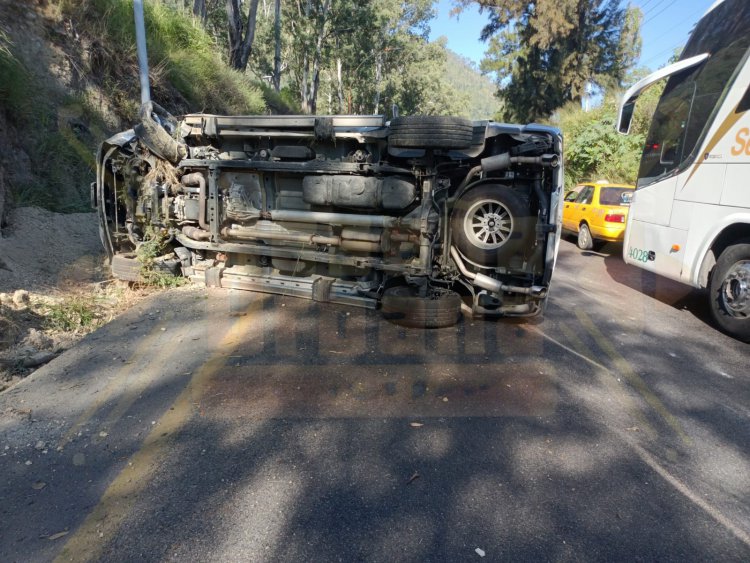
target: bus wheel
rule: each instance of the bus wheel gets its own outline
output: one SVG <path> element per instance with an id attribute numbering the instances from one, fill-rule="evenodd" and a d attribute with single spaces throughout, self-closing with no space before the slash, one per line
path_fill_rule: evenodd
<path id="1" fill-rule="evenodd" d="M 577 245 L 580 249 L 585 250 L 589 250 L 593 249 L 594 245 L 593 238 L 591 234 L 590 230 L 587 224 L 584 223 L 580 225 L 577 240 Z"/>
<path id="2" fill-rule="evenodd" d="M 711 312 L 718 326 L 726 333 L 744 342 L 750 342 L 750 244 L 745 242 L 727 247 L 719 257 L 710 281 L 710 292 Z"/>

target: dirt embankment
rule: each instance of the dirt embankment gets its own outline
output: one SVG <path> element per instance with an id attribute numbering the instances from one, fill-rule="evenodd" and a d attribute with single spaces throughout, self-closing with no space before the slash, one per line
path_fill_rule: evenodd
<path id="1" fill-rule="evenodd" d="M 9 226 L 3 230 L 3 235 L 0 239 L 0 293 L 11 292 L 20 289 L 47 294 L 51 288 L 67 289 L 78 283 L 101 280 L 103 255 L 98 233 L 97 219 L 94 213 L 61 214 L 34 207 L 24 207 L 13 210 L 9 218 Z"/>
<path id="2" fill-rule="evenodd" d="M 8 227 L 3 230 L 0 239 L 0 390 L 15 382 L 71 345 L 84 334 L 97 326 L 117 307 L 118 299 L 105 280 L 106 274 L 95 213 L 60 214 L 33 207 L 13 209 L 8 218 Z"/>
<path id="3" fill-rule="evenodd" d="M 32 205 L 43 205 L 52 209 L 84 211 L 88 205 L 88 185 L 94 179 L 93 162 L 97 143 L 121 126 L 88 63 L 90 47 L 79 37 L 75 23 L 63 17 L 57 2 L 45 0 L 14 1 L 0 0 L 0 44 L 10 73 L 0 73 L 0 392 L 113 316 L 139 294 L 108 280 L 96 217 L 92 212 L 56 213 Z M 93 120 L 93 112 L 108 119 Z"/>

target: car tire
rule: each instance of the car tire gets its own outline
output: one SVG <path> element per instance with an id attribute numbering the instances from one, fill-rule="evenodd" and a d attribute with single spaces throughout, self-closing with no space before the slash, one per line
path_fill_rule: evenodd
<path id="1" fill-rule="evenodd" d="M 494 267 L 500 265 L 523 248 L 534 235 L 533 220 L 527 205 L 523 202 L 518 194 L 508 187 L 496 185 L 481 185 L 466 192 L 459 200 L 453 210 L 451 222 L 452 237 L 455 245 L 462 254 L 471 261 L 482 266 Z"/>
<path id="2" fill-rule="evenodd" d="M 111 264 L 111 271 L 114 278 L 124 281 L 135 282 L 144 281 L 141 273 L 142 265 L 140 261 L 134 256 L 117 254 L 112 257 Z"/>
<path id="3" fill-rule="evenodd" d="M 447 291 L 426 297 L 419 297 L 414 289 L 408 286 L 396 286 L 385 290 L 381 305 L 381 310 L 384 318 L 399 325 L 420 328 L 442 328 L 452 326 L 458 322 L 461 308 L 461 297 L 453 291 Z"/>
<path id="4" fill-rule="evenodd" d="M 735 338 L 744 342 L 750 342 L 750 241 L 743 242 L 728 247 L 721 253 L 712 273 L 709 288 L 711 314 L 719 328 L 724 332 Z"/>
<path id="5" fill-rule="evenodd" d="M 473 125 L 471 121 L 463 118 L 440 116 L 409 116 L 394 118 L 390 124 L 389 142 L 393 147 L 436 149 L 463 149 L 471 146 L 473 139 Z"/>
<path id="6" fill-rule="evenodd" d="M 577 246 L 582 250 L 592 250 L 594 247 L 594 241 L 589 228 L 587 224 L 584 223 L 579 226 L 579 229 L 577 239 Z"/>

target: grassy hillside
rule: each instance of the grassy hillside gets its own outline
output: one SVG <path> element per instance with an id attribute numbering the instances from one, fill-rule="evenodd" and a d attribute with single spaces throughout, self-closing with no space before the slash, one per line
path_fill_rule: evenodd
<path id="1" fill-rule="evenodd" d="M 89 185 L 93 178 L 94 153 L 99 142 L 115 131 L 131 127 L 136 119 L 140 98 L 133 24 L 132 0 L 50 0 L 40 4 L 0 3 L 0 21 L 13 21 L 0 36 L 0 172 L 16 205 L 38 205 L 55 211 L 81 211 L 89 208 Z M 215 42 L 187 12 L 154 0 L 145 4 L 153 99 L 175 114 L 196 111 L 251 114 L 264 112 L 266 107 L 261 89 L 247 77 L 228 68 Z"/>
<path id="2" fill-rule="evenodd" d="M 446 82 L 460 92 L 465 94 L 469 100 L 468 117 L 472 119 L 493 119 L 501 107 L 500 101 L 495 97 L 496 87 L 488 77 L 483 75 L 471 61 L 449 50 L 445 78 Z"/>

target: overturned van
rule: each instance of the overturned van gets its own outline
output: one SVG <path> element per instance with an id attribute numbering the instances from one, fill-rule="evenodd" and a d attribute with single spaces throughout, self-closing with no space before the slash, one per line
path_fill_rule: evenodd
<path id="1" fill-rule="evenodd" d="M 137 250 L 150 241 L 159 240 L 161 266 L 205 285 L 291 295 L 317 301 L 380 308 L 387 317 L 411 326 L 440 327 L 456 323 L 461 310 L 484 316 L 532 316 L 542 312 L 555 263 L 560 234 L 562 182 L 562 141 L 558 130 L 540 125 L 519 126 L 449 117 L 402 116 L 387 122 L 383 116 L 227 116 L 192 114 L 177 120 L 150 101 L 142 107 L 140 124 L 105 141 L 99 151 L 97 177 L 92 194 L 100 222 L 102 240 L 116 277 L 137 282 L 142 276 Z"/>

